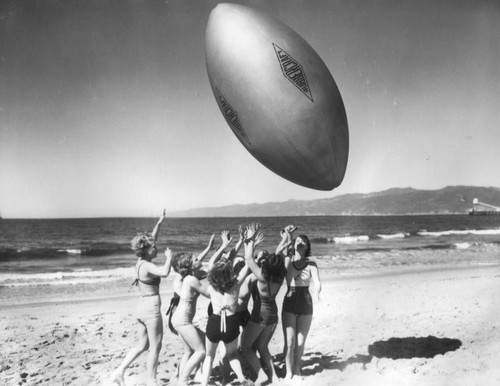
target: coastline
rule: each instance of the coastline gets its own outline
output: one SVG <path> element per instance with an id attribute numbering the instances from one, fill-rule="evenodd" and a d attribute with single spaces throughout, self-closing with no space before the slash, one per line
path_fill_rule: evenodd
<path id="1" fill-rule="evenodd" d="M 333 384 L 350 385 L 425 385 L 446 384 L 451 385 L 500 384 L 500 370 L 496 367 L 500 360 L 500 268 L 496 266 L 438 270 L 363 277 L 322 276 L 323 287 L 320 304 L 315 304 L 315 313 L 303 360 L 303 378 L 294 380 L 294 384 L 324 386 Z M 74 384 L 101 385 L 137 339 L 133 314 L 137 296 L 130 295 L 104 299 L 91 299 L 54 303 L 47 303 L 6 308 L 0 317 L 1 330 L 4 343 L 1 355 L 0 380 L 2 384 L 17 384 L 24 381 L 30 384 Z M 160 360 L 158 379 L 160 385 L 165 385 L 175 375 L 175 365 L 182 353 L 181 341 L 166 328 Z M 129 386 L 144 382 L 146 356 L 141 356 L 125 377 Z M 283 342 L 280 323 L 269 346 L 280 375 Z M 207 300 L 200 297 L 195 321 L 204 330 Z M 169 292 L 162 291 L 163 312 L 169 300 Z M 440 355 L 431 351 L 444 347 L 447 351 Z M 459 344 L 459 348 L 446 345 L 449 341 Z M 280 308 L 283 295 L 282 290 L 277 300 Z"/>

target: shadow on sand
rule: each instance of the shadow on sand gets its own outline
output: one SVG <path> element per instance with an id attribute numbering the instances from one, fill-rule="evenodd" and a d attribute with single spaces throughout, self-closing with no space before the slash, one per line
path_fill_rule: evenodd
<path id="1" fill-rule="evenodd" d="M 374 357 L 381 358 L 399 359 L 420 358 L 431 358 L 437 355 L 457 350 L 462 344 L 461 340 L 446 338 L 437 338 L 433 336 L 421 337 L 391 338 L 386 341 L 378 341 L 368 346 L 368 355 L 358 354 L 346 359 L 343 359 L 334 355 L 325 355 L 320 352 L 306 352 L 302 358 L 302 376 L 309 376 L 321 373 L 324 370 L 331 370 L 331 369 L 343 371 L 348 366 L 354 364 L 362 364 L 364 369 L 366 364 L 371 362 Z M 277 374 L 279 377 L 283 377 L 285 373 L 284 359 L 282 353 L 273 357 Z"/>
<path id="2" fill-rule="evenodd" d="M 349 365 L 359 363 L 364 366 L 371 361 L 371 356 L 367 355 L 356 355 L 347 359 L 343 359 L 334 355 L 326 355 L 319 352 L 306 352 L 302 358 L 302 376 L 309 376 L 318 374 L 325 370 L 333 369 L 342 371 Z M 285 373 L 284 359 L 282 354 L 279 354 L 274 357 L 275 366 L 278 377 L 284 377 Z"/>
<path id="3" fill-rule="evenodd" d="M 427 337 L 421 337 L 391 338 L 386 341 L 377 341 L 368 347 L 368 351 L 370 355 L 378 358 L 405 359 L 413 358 L 417 357 L 422 358 L 431 358 L 437 355 L 457 350 L 463 344 L 459 339 L 439 338 L 432 336 Z"/>

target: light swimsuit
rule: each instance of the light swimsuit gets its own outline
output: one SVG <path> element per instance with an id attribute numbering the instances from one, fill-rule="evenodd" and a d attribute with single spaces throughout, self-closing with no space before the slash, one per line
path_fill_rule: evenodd
<path id="1" fill-rule="evenodd" d="M 139 271 L 145 260 L 139 260 L 136 266 L 136 279 L 133 284 L 138 286 L 141 294 L 140 297 L 139 302 L 136 308 L 136 317 L 138 320 L 143 322 L 149 319 L 157 318 L 161 318 L 161 314 L 160 310 L 161 306 L 161 300 L 159 294 L 159 286 L 161 281 L 161 277 L 156 277 L 149 280 L 144 280 L 140 279 Z"/>
<path id="2" fill-rule="evenodd" d="M 187 325 L 192 324 L 193 319 L 196 312 L 196 303 L 200 293 L 196 293 L 188 297 L 180 297 L 178 306 L 173 315 L 171 319 L 172 324 L 173 328 L 177 329 L 179 327 Z"/>

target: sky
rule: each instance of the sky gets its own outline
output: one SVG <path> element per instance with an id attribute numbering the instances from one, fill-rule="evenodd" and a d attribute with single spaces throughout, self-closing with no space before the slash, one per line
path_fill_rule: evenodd
<path id="1" fill-rule="evenodd" d="M 3 0 L 0 4 L 0 213 L 6 218 L 106 217 L 155 216 L 165 207 L 169 212 L 200 207 L 327 198 L 349 193 L 369 193 L 396 187 L 436 189 L 451 185 L 500 186 L 500 3 L 496 0 L 311 0 L 238 1 L 278 18 L 297 32 L 313 47 L 330 69 L 342 96 L 348 117 L 350 142 L 348 167 L 342 184 L 332 191 L 317 191 L 288 182 L 263 166 L 245 149 L 227 125 L 215 101 L 206 72 L 204 42 L 207 18 L 218 1 L 186 0 Z"/>

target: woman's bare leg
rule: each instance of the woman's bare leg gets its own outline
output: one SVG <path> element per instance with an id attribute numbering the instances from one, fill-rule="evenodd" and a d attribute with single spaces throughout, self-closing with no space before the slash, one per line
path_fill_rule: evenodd
<path id="1" fill-rule="evenodd" d="M 286 347 L 285 359 L 286 371 L 285 379 L 289 380 L 293 377 L 294 361 L 294 356 L 296 340 L 296 325 L 297 319 L 296 315 L 288 312 L 282 312 L 282 320 L 284 335 L 284 339 Z"/>
<path id="2" fill-rule="evenodd" d="M 207 338 L 206 340 L 205 338 L 206 354 L 205 359 L 203 363 L 202 374 L 203 377 L 202 382 L 202 386 L 207 386 L 210 378 L 212 367 L 215 356 L 218 343 L 213 343 Z"/>
<path id="3" fill-rule="evenodd" d="M 177 331 L 187 345 L 192 349 L 192 353 L 189 358 L 181 368 L 179 376 L 179 384 L 187 384 L 189 376 L 193 371 L 203 360 L 205 356 L 205 346 L 201 335 L 199 330 L 193 325 L 189 324 L 190 325 L 181 326 L 176 328 Z"/>
<path id="4" fill-rule="evenodd" d="M 259 336 L 256 343 L 259 354 L 262 361 L 268 370 L 269 374 L 266 374 L 262 368 L 257 377 L 255 384 L 259 385 L 268 381 L 277 381 L 277 376 L 275 372 L 274 365 L 271 354 L 268 347 L 270 341 L 274 333 L 277 323 L 272 325 L 266 326 Z"/>
<path id="5" fill-rule="evenodd" d="M 240 359 L 238 353 L 238 337 L 228 344 L 224 343 L 226 349 L 226 353 L 231 367 L 237 377 L 239 382 L 245 384 L 247 381 L 243 374 Z"/>
<path id="6" fill-rule="evenodd" d="M 183 336 L 179 334 L 183 347 L 183 355 L 180 360 L 177 369 L 177 376 L 178 380 L 180 379 L 180 375 L 182 370 L 191 356 L 193 352 L 191 348 L 182 337 Z"/>
<path id="7" fill-rule="evenodd" d="M 260 361 L 257 356 L 252 346 L 256 342 L 264 328 L 264 327 L 252 321 L 249 321 L 243 332 L 241 339 L 241 348 L 242 354 L 245 359 L 248 363 L 253 371 L 255 376 L 259 379 L 259 374 L 262 369 Z"/>
<path id="8" fill-rule="evenodd" d="M 294 357 L 293 374 L 300 375 L 301 373 L 301 359 L 304 353 L 305 347 L 305 342 L 309 332 L 311 326 L 312 320 L 312 315 L 299 315 L 297 319 L 296 340 L 296 344 Z"/>
<path id="9" fill-rule="evenodd" d="M 147 384 L 149 386 L 156 386 L 156 379 L 158 363 L 158 359 L 161 348 L 163 333 L 163 322 L 161 316 L 160 317 L 148 319 L 144 322 L 146 325 L 148 335 L 149 343 L 149 351 L 147 361 L 147 375 L 148 379 Z"/>
<path id="10" fill-rule="evenodd" d="M 147 331 L 145 324 L 142 321 L 138 320 L 138 330 L 139 340 L 136 346 L 130 350 L 120 365 L 113 373 L 111 377 L 111 382 L 120 385 L 124 385 L 124 375 L 125 371 L 135 359 L 149 348 L 149 343 Z"/>

